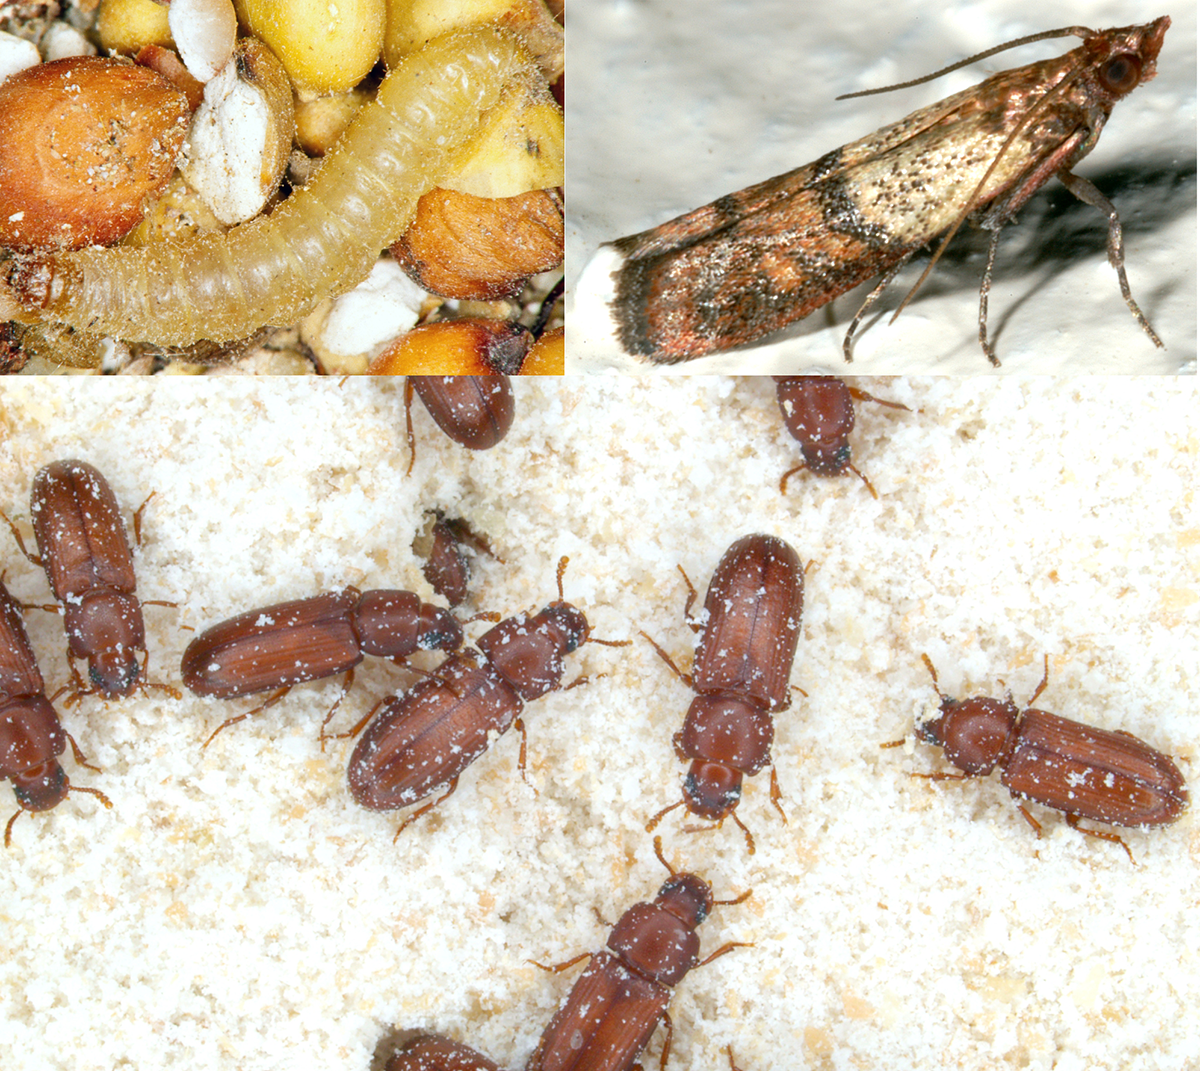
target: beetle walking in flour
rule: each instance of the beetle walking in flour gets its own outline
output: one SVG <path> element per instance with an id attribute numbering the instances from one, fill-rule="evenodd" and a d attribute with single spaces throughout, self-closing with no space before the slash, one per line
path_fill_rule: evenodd
<path id="1" fill-rule="evenodd" d="M 941 693 L 936 672 L 927 655 L 921 655 L 940 697 L 940 715 L 916 726 L 916 735 L 924 742 L 942 747 L 947 759 L 963 773 L 923 775 L 938 780 L 986 776 L 999 766 L 1002 783 L 1016 800 L 1032 801 L 1063 812 L 1069 825 L 1085 835 L 1121 844 L 1132 862 L 1133 856 L 1125 842 L 1116 834 L 1079 826 L 1081 818 L 1123 827 L 1148 827 L 1169 824 L 1180 818 L 1190 798 L 1181 773 L 1173 760 L 1128 732 L 1102 730 L 1031 707 L 1048 684 L 1048 655 L 1044 660 L 1044 673 L 1025 710 L 1020 710 L 1008 694 L 1004 700 L 987 697 L 956 699 Z M 1019 801 L 1018 808 L 1040 838 L 1041 826 Z"/>

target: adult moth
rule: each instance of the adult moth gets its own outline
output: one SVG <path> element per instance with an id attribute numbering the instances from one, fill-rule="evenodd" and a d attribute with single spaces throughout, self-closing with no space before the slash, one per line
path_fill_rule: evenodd
<path id="1" fill-rule="evenodd" d="M 323 298 L 344 292 L 365 278 L 384 247 L 403 234 L 421 196 L 451 172 L 456 157 L 475 143 L 506 87 L 516 80 L 536 81 L 535 64 L 515 37 L 494 28 L 444 34 L 397 65 L 382 82 L 375 99 L 364 107 L 310 182 L 271 213 L 226 231 L 138 248 L 91 249 L 16 259 L 11 263 L 7 281 L 18 304 L 41 320 L 62 322 L 79 330 L 165 345 L 187 345 L 201 339 L 223 342 L 246 337 L 265 324 L 286 325 L 297 322 Z"/>
<path id="2" fill-rule="evenodd" d="M 802 167 L 727 196 L 659 226 L 612 243 L 624 259 L 613 275 L 616 295 L 610 307 L 620 343 L 628 353 L 662 364 L 677 363 L 752 341 L 801 318 L 867 280 L 883 276 L 850 323 L 842 348 L 850 362 L 853 336 L 864 315 L 905 263 L 932 240 L 943 238 L 925 276 L 955 232 L 968 220 L 991 232 L 988 260 L 980 291 L 980 343 L 990 363 L 1000 365 L 987 334 L 987 298 L 1000 230 L 1051 176 L 1108 217 L 1108 254 L 1129 309 L 1155 346 L 1163 346 L 1133 298 L 1125 272 L 1121 226 L 1115 209 L 1090 182 L 1072 174 L 1070 169 L 1094 147 L 1115 103 L 1152 77 L 1170 19 L 1166 15 L 1147 24 L 1099 31 L 1077 26 L 1045 32 L 1002 45 L 899 88 L 925 81 L 1014 46 L 1054 37 L 1078 36 L 1084 43 L 1064 56 L 1000 73 Z"/>

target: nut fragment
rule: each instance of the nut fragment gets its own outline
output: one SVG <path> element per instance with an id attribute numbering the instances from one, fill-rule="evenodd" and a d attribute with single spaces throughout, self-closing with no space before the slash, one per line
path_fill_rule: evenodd
<path id="1" fill-rule="evenodd" d="M 96 29 L 103 49 L 111 53 L 136 54 L 144 45 L 153 44 L 169 48 L 173 43 L 168 22 L 168 8 L 149 0 L 103 0 L 98 12 Z"/>
<path id="2" fill-rule="evenodd" d="M 147 201 L 161 191 L 172 174 L 189 118 L 186 96 L 154 71 L 113 59 L 86 57 L 58 60 L 19 73 L 0 85 L 0 245 L 24 252 L 55 248 L 75 249 L 92 244 L 112 244 L 139 221 Z"/>
<path id="3" fill-rule="evenodd" d="M 565 374 L 565 328 L 559 327 L 545 333 L 532 347 L 521 369 L 522 375 L 552 375 L 561 376 Z"/>
<path id="4" fill-rule="evenodd" d="M 398 339 L 371 364 L 367 374 L 376 375 L 424 374 L 441 375 L 487 375 L 515 373 L 519 371 L 531 341 L 529 331 L 512 321 L 470 320 L 465 319 L 418 326 Z"/>
<path id="5" fill-rule="evenodd" d="M 240 23 L 265 42 L 282 62 L 301 97 L 346 90 L 360 82 L 379 58 L 383 40 L 385 21 L 385 0 L 289 0 L 237 0 L 235 5 Z"/>
<path id="6" fill-rule="evenodd" d="M 544 86 L 510 86 L 490 116 L 487 130 L 455 164 L 453 174 L 442 183 L 444 187 L 481 197 L 509 197 L 530 191 L 558 187 L 564 184 L 564 115 Z"/>
<path id="7" fill-rule="evenodd" d="M 292 93 L 284 68 L 270 50 L 254 37 L 239 40 L 234 60 L 205 85 L 204 102 L 196 114 L 189 133 L 187 153 L 180 170 L 224 224 L 234 224 L 256 217 L 277 188 L 287 163 L 295 129 Z"/>
<path id="8" fill-rule="evenodd" d="M 563 259 L 563 220 L 560 202 L 549 191 L 541 190 L 506 198 L 484 198 L 437 188 L 419 199 L 416 217 L 403 237 L 391 247 L 392 254 L 410 276 L 427 290 L 447 298 L 491 299 L 518 294 L 528 276 L 556 267 Z"/>

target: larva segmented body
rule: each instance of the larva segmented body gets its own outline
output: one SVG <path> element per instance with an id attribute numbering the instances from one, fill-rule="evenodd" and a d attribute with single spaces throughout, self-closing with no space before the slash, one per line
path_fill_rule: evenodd
<path id="1" fill-rule="evenodd" d="M 414 214 L 417 199 L 449 175 L 456 157 L 484 129 L 486 114 L 499 100 L 505 87 L 535 66 L 515 38 L 486 28 L 444 35 L 400 63 L 382 82 L 375 100 L 365 105 L 311 181 L 269 214 L 221 233 L 140 248 L 86 249 L 39 259 L 15 288 L 45 319 L 63 322 L 81 330 L 164 345 L 186 345 L 202 339 L 225 341 L 243 338 L 265 324 L 290 325 L 304 316 L 322 299 L 346 291 L 366 277 L 382 249 L 401 235 Z"/>

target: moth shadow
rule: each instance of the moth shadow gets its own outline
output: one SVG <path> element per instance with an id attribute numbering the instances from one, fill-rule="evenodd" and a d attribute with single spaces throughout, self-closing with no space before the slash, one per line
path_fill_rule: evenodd
<path id="1" fill-rule="evenodd" d="M 1001 338 L 1005 326 L 1045 284 L 1077 263 L 1098 260 L 1107 264 L 1108 218 L 1092 206 L 1081 201 L 1059 183 L 1055 181 L 1023 208 L 1016 221 L 1001 236 L 992 282 L 1030 279 L 1023 292 L 1006 303 L 1003 312 L 994 319 L 992 330 L 997 340 Z M 1175 222 L 1196 210 L 1196 162 L 1181 164 L 1168 158 L 1157 164 L 1151 162 L 1135 167 L 1116 167 L 1088 178 L 1117 209 L 1127 251 L 1134 239 L 1167 232 Z M 1126 261 L 1126 269 L 1132 276 L 1134 295 L 1153 322 L 1156 290 L 1147 284 L 1138 285 L 1136 261 Z M 1156 292 L 1170 291 L 1171 284 L 1160 281 Z M 1120 301 L 1114 272 L 1114 297 Z M 978 289 L 978 276 L 972 286 Z"/>

